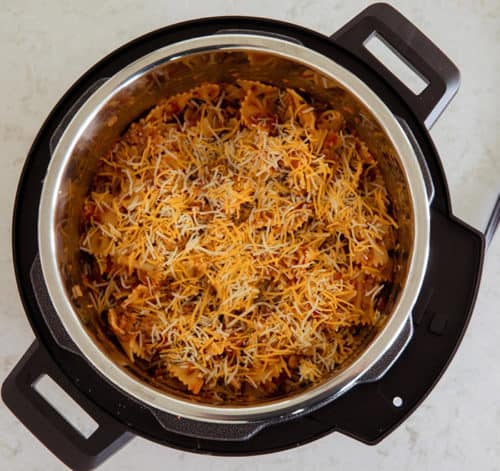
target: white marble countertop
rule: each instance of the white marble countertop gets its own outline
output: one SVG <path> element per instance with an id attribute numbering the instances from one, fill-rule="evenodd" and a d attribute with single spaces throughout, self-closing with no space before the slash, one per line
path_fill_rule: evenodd
<path id="1" fill-rule="evenodd" d="M 146 32 L 181 20 L 212 15 L 239 14 L 282 19 L 309 27 L 325 34 L 332 33 L 369 3 L 364 1 L 314 0 L 193 1 L 153 0 L 142 2 L 128 0 L 44 2 L 35 0 L 2 1 L 0 9 L 0 53 L 1 75 L 0 100 L 0 297 L 0 381 L 4 379 L 34 338 L 23 311 L 17 291 L 13 270 L 10 239 L 13 201 L 20 172 L 30 145 L 47 114 L 63 93 L 89 66 L 120 45 Z M 102 465 L 103 470 L 167 469 L 235 471 L 258 470 L 382 469 L 387 470 L 500 470 L 500 374 L 497 366 L 500 356 L 500 323 L 498 300 L 500 293 L 500 238 L 498 234 L 487 254 L 481 287 L 472 321 L 456 357 L 432 393 L 409 419 L 378 446 L 368 447 L 337 433 L 300 448 L 275 454 L 250 458 L 217 458 L 184 453 L 137 438 Z M 431 133 L 439 150 L 448 179 L 455 214 L 474 226 L 483 229 L 500 185 L 500 95 L 498 84 L 500 73 L 500 4 L 498 0 L 423 0 L 416 2 L 405 0 L 392 3 L 417 25 L 455 61 L 462 73 L 462 85 L 457 97 L 435 125 Z M 17 420 L 2 403 L 0 407 L 0 470 L 55 470 L 64 468 Z"/>

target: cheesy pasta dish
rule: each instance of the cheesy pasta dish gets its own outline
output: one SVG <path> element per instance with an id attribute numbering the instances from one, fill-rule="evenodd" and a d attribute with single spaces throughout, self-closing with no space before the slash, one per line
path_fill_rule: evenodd
<path id="1" fill-rule="evenodd" d="M 348 360 L 373 328 L 383 322 L 384 294 L 392 279 L 397 224 L 391 215 L 391 203 L 375 157 L 345 121 L 341 112 L 296 90 L 280 88 L 257 82 L 241 80 L 235 83 L 207 83 L 159 102 L 145 116 L 131 124 L 107 154 L 101 156 L 97 172 L 82 209 L 81 249 L 86 261 L 82 284 L 93 302 L 101 328 L 156 385 L 172 387 L 200 398 L 219 402 L 278 397 L 322 380 Z"/>

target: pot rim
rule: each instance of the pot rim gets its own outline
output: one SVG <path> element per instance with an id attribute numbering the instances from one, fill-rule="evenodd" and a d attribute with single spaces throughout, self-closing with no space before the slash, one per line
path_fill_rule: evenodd
<path id="1" fill-rule="evenodd" d="M 359 78 L 330 58 L 302 45 L 267 35 L 240 33 L 197 37 L 179 42 L 156 50 L 131 63 L 110 78 L 86 100 L 68 124 L 54 150 L 43 185 L 39 207 L 38 234 L 40 257 L 43 274 L 52 303 L 65 329 L 86 360 L 112 384 L 141 402 L 167 413 L 205 422 L 232 423 L 252 422 L 288 414 L 299 414 L 327 401 L 333 400 L 358 382 L 395 342 L 407 323 L 423 281 L 428 261 L 430 219 L 424 179 L 414 150 L 405 133 L 392 113 L 378 95 Z M 196 53 L 222 50 L 248 50 L 270 53 L 305 65 L 335 79 L 369 109 L 388 137 L 399 157 L 408 183 L 414 216 L 414 240 L 405 286 L 386 324 L 371 343 L 350 365 L 328 380 L 301 393 L 285 398 L 249 406 L 213 406 L 181 399 L 160 391 L 127 373 L 109 358 L 91 338 L 73 307 L 64 286 L 57 260 L 55 216 L 60 186 L 65 168 L 80 137 L 99 110 L 115 94 L 151 69 L 167 62 Z"/>

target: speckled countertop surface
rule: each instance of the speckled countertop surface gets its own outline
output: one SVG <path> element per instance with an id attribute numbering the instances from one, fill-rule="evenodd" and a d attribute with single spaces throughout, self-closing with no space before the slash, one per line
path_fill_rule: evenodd
<path id="1" fill-rule="evenodd" d="M 34 338 L 20 303 L 13 271 L 10 238 L 13 201 L 20 172 L 30 145 L 47 114 L 63 93 L 87 68 L 116 47 L 146 32 L 181 20 L 212 15 L 239 14 L 282 19 L 309 27 L 325 34 L 332 33 L 369 3 L 364 1 L 308 0 L 273 2 L 268 0 L 238 1 L 189 1 L 155 0 L 140 2 L 126 0 L 98 1 L 70 1 L 0 0 L 0 52 L 1 76 L 0 101 L 0 314 L 0 381 L 4 379 Z M 381 469 L 386 470 L 500 470 L 500 343 L 498 339 L 500 330 L 500 239 L 497 235 L 487 254 L 481 287 L 472 321 L 456 357 L 438 385 L 417 411 L 398 429 L 378 446 L 368 447 L 336 433 L 300 448 L 271 455 L 249 458 L 215 458 L 180 452 L 137 438 L 102 465 L 103 470 L 169 469 L 234 471 L 259 470 Z M 422 0 L 418 2 L 407 0 L 392 3 L 418 26 L 455 61 L 462 73 L 462 84 L 458 95 L 430 132 L 439 150 L 448 179 L 455 214 L 472 225 L 483 229 L 500 185 L 500 95 L 498 84 L 500 73 L 500 4 L 498 0 Z M 0 470 L 56 470 L 64 468 L 17 420 L 2 403 L 0 407 Z"/>

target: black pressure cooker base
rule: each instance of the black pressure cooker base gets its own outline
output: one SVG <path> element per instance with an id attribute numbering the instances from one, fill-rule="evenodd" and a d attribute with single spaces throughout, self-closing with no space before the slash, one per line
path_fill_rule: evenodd
<path id="1" fill-rule="evenodd" d="M 359 47 L 367 30 L 384 27 L 386 36 L 394 36 L 393 44 L 404 50 L 406 57 L 421 66 L 446 71 L 448 59 L 418 31 L 392 8 L 378 4 L 366 10 L 331 39 L 300 27 L 270 20 L 247 18 L 216 18 L 184 23 L 153 32 L 122 47 L 101 61 L 82 77 L 61 99 L 43 125 L 29 153 L 18 188 L 13 225 L 13 256 L 20 295 L 37 340 L 5 381 L 2 392 L 5 402 L 32 432 L 72 468 L 87 469 L 99 463 L 126 441 L 131 432 L 163 444 L 189 451 L 225 455 L 246 455 L 271 452 L 303 444 L 337 430 L 365 443 L 377 443 L 404 421 L 432 389 L 453 356 L 467 326 L 478 288 L 484 249 L 483 235 L 456 219 L 451 213 L 448 191 L 439 158 L 425 126 L 426 118 L 447 106 L 433 93 L 421 103 L 405 96 L 398 80 L 367 58 L 360 59 Z M 288 421 L 267 426 L 248 439 L 236 441 L 202 439 L 169 431 L 160 423 L 152 409 L 129 397 L 98 374 L 81 355 L 58 342 L 40 309 L 30 275 L 38 250 L 37 227 L 39 201 L 44 177 L 50 160 L 51 139 L 74 105 L 93 84 L 110 76 L 131 62 L 156 49 L 188 38 L 217 33 L 225 29 L 252 30 L 257 32 L 288 37 L 331 58 L 361 78 L 411 130 L 429 169 L 435 191 L 430 210 L 431 220 L 430 254 L 427 271 L 418 301 L 413 311 L 414 333 L 410 343 L 387 373 L 377 381 L 356 386 L 332 402 L 311 413 Z M 50 374 L 99 424 L 97 431 L 87 440 L 79 437 L 56 411 L 33 392 L 32 384 L 43 374 Z M 409 45 L 410 37 L 425 45 L 430 56 L 418 55 Z M 443 72 L 432 83 L 443 82 L 445 88 L 455 79 Z"/>

